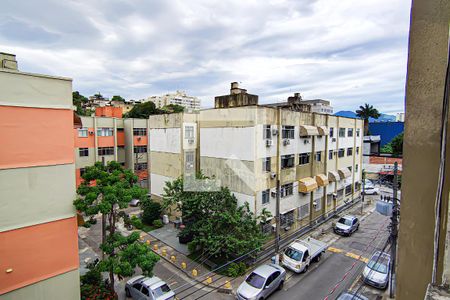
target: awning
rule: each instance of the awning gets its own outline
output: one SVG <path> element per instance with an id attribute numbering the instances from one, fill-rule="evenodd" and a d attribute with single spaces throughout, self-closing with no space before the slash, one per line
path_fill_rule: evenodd
<path id="1" fill-rule="evenodd" d="M 318 128 L 316 126 L 304 125 L 300 125 L 300 136 L 312 136 L 319 135 Z"/>
<path id="2" fill-rule="evenodd" d="M 282 215 L 286 214 L 296 209 L 297 208 L 292 208 L 285 210 L 279 213 Z"/>
<path id="3" fill-rule="evenodd" d="M 324 126 L 319 126 L 317 127 L 318 129 L 319 135 L 329 135 L 329 131 L 328 127 Z"/>
<path id="4" fill-rule="evenodd" d="M 318 187 L 317 183 L 315 179 L 311 177 L 305 177 L 307 178 L 300 179 L 299 182 L 299 192 L 306 193 L 310 192 L 318 188 Z"/>
<path id="5" fill-rule="evenodd" d="M 330 182 L 336 182 L 340 180 L 340 177 L 338 172 L 336 171 L 329 171 L 328 174 L 328 178 Z"/>
<path id="6" fill-rule="evenodd" d="M 328 177 L 324 174 L 319 174 L 315 176 L 316 181 L 319 187 L 320 186 L 327 186 L 329 182 Z"/>
<path id="7" fill-rule="evenodd" d="M 351 176 L 351 173 L 349 169 L 347 168 L 341 168 L 343 169 L 339 169 L 338 172 L 340 176 L 341 179 L 344 179 Z"/>

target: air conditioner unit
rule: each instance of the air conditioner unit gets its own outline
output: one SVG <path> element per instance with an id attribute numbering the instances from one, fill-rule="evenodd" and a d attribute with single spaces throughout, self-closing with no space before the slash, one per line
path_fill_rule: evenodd
<path id="1" fill-rule="evenodd" d="M 332 142 L 336 142 L 336 138 L 332 138 Z"/>
<path id="2" fill-rule="evenodd" d="M 271 139 L 267 139 L 266 142 L 266 147 L 269 147 L 273 145 L 273 141 Z"/>
<path id="3" fill-rule="evenodd" d="M 304 144 L 309 144 L 311 142 L 307 139 L 305 139 L 304 142 Z"/>
<path id="4" fill-rule="evenodd" d="M 272 129 L 272 135 L 276 136 L 277 134 L 278 136 L 278 129 L 274 128 L 276 129 Z"/>
<path id="5" fill-rule="evenodd" d="M 271 196 L 275 198 L 277 194 L 276 191 L 272 191 L 271 194 Z"/>
<path id="6" fill-rule="evenodd" d="M 270 174 L 270 178 L 273 179 L 275 179 L 277 175 L 275 174 L 277 173 L 273 172 Z"/>
<path id="7" fill-rule="evenodd" d="M 193 144 L 194 143 L 194 139 L 188 139 L 188 144 Z"/>
<path id="8" fill-rule="evenodd" d="M 94 131 L 89 131 L 89 134 L 92 135 L 94 134 Z"/>
<path id="9" fill-rule="evenodd" d="M 316 207 L 317 207 L 318 203 L 315 201 L 313 201 L 313 206 Z"/>
<path id="10" fill-rule="evenodd" d="M 283 141 L 283 145 L 289 145 L 290 143 L 290 139 L 284 139 Z"/>

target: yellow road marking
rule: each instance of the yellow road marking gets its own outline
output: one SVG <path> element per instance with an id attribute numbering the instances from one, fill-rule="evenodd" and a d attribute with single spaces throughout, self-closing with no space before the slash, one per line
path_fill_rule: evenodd
<path id="1" fill-rule="evenodd" d="M 364 257 L 360 255 L 355 254 L 351 252 L 346 252 L 343 250 L 338 248 L 332 247 L 328 247 L 327 250 L 331 252 L 338 253 L 343 253 L 348 257 L 350 257 L 354 259 L 359 260 L 365 263 L 367 263 L 369 259 Z"/>
<path id="2" fill-rule="evenodd" d="M 332 247 L 328 247 L 328 248 L 327 250 L 331 252 L 340 253 L 344 252 L 342 251 L 344 250 Z"/>

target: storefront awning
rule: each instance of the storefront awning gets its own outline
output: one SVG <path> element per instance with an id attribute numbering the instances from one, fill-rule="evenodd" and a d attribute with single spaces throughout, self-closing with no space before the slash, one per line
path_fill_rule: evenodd
<path id="1" fill-rule="evenodd" d="M 319 187 L 320 186 L 327 186 L 329 182 L 328 177 L 324 174 L 319 174 L 315 176 L 316 181 Z"/>
<path id="2" fill-rule="evenodd" d="M 319 135 L 329 135 L 329 131 L 328 127 L 324 126 L 319 126 L 317 127 L 318 129 Z"/>
<path id="3" fill-rule="evenodd" d="M 351 173 L 349 169 L 347 168 L 341 168 L 343 169 L 339 169 L 338 172 L 341 179 L 344 179 L 351 176 Z"/>
<path id="4" fill-rule="evenodd" d="M 328 174 L 328 178 L 330 182 L 336 182 L 340 180 L 340 177 L 338 172 L 336 171 L 329 171 Z"/>
<path id="5" fill-rule="evenodd" d="M 304 125 L 300 125 L 300 136 L 314 136 L 319 135 L 318 129 L 316 126 Z"/>
<path id="6" fill-rule="evenodd" d="M 307 178 L 300 179 L 299 182 L 299 192 L 306 193 L 310 192 L 318 188 L 318 187 L 317 183 L 315 179 L 311 177 L 305 177 Z"/>

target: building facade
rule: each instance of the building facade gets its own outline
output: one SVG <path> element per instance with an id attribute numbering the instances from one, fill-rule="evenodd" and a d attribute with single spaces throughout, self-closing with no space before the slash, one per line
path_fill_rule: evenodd
<path id="1" fill-rule="evenodd" d="M 74 150 L 76 171 L 76 185 L 78 186 L 81 182 L 81 177 L 86 167 L 94 165 L 95 162 L 102 161 L 106 163 L 113 160 L 119 162 L 126 168 L 133 169 L 139 177 L 139 183 L 141 187 L 148 188 L 148 147 L 149 143 L 148 136 L 148 119 L 126 119 L 111 117 L 101 117 L 93 116 L 91 117 L 81 117 L 82 128 L 74 129 L 75 146 Z"/>
<path id="2" fill-rule="evenodd" d="M 150 116 L 150 137 L 153 143 L 150 149 L 150 158 L 153 163 L 150 169 L 152 198 L 161 199 L 165 183 L 178 177 L 193 168 L 209 177 L 214 177 L 220 186 L 227 186 L 236 197 L 241 205 L 247 202 L 254 213 L 258 215 L 265 209 L 275 215 L 276 201 L 276 182 L 280 180 L 280 200 L 281 226 L 287 230 L 308 224 L 315 221 L 343 204 L 359 195 L 362 163 L 362 140 L 363 124 L 361 120 L 259 105 L 255 104 L 254 94 L 247 98 L 243 89 L 244 94 L 237 98 L 233 93 L 229 103 L 233 106 L 226 108 L 227 102 L 224 96 L 216 97 L 216 105 L 223 108 L 203 110 L 194 114 L 185 113 L 156 116 Z M 273 220 L 270 220 L 264 230 L 271 230 Z"/>
<path id="3" fill-rule="evenodd" d="M 330 103 L 330 101 L 321 99 L 314 99 L 310 100 L 302 100 L 303 103 L 311 105 L 311 112 L 313 112 L 323 114 L 328 114 L 332 115 L 333 113 L 333 108 Z"/>
<path id="4" fill-rule="evenodd" d="M 149 97 L 144 101 L 150 101 L 154 102 L 157 108 L 161 108 L 170 104 L 180 105 L 184 107 L 188 110 L 199 110 L 200 108 L 201 102 L 199 98 L 187 95 L 185 91 L 178 91 L 178 89 L 175 93 L 171 93 L 160 96 L 153 96 Z"/>
<path id="5" fill-rule="evenodd" d="M 8 68 L 2 68 L 4 56 L 10 61 L 15 61 L 14 55 L 2 54 L 0 70 L 0 136 L 2 143 L 0 156 L 0 300 L 21 299 L 79 299 L 80 295 L 78 245 L 76 212 L 72 203 L 75 198 L 75 164 L 73 152 L 74 143 L 73 138 L 74 114 L 72 108 L 72 79 L 20 72 L 14 66 L 18 63 L 7 63 Z"/>

